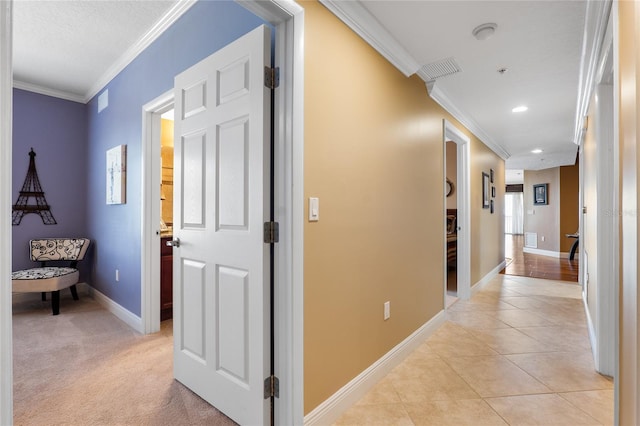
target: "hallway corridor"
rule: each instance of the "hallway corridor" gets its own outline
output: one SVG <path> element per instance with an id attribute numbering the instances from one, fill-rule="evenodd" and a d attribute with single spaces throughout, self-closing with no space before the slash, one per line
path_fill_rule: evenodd
<path id="1" fill-rule="evenodd" d="M 579 270 L 578 261 L 578 255 L 572 260 L 528 253 L 523 253 L 524 239 L 524 235 L 517 235 L 505 234 L 505 257 L 508 259 L 506 268 L 501 273 L 505 274 L 535 278 L 539 278 L 564 281 L 578 282 L 578 274 Z"/>
<path id="2" fill-rule="evenodd" d="M 469 301 L 458 301 L 448 310 L 446 323 L 338 420 L 335 425 L 520 425 L 613 425 L 613 380 L 595 372 L 590 346 L 580 287 L 571 283 L 503 275 L 498 275 Z"/>

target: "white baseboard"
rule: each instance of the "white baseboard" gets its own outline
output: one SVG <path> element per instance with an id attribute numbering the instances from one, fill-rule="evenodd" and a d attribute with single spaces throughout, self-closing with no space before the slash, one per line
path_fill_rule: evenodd
<path id="1" fill-rule="evenodd" d="M 378 360 L 304 417 L 304 425 L 310 426 L 321 425 L 332 425 L 342 414 L 359 400 L 379 381 L 398 365 L 414 350 L 438 329 L 445 321 L 445 312 L 441 311 L 435 316 Z"/>
<path id="2" fill-rule="evenodd" d="M 583 290 L 582 297 L 587 320 L 587 325 L 595 368 L 597 372 L 605 376 L 613 377 L 615 374 L 615 367 L 607 362 L 606 356 L 607 351 L 603 356 L 601 349 L 599 340 L 587 301 L 587 295 Z"/>
<path id="3" fill-rule="evenodd" d="M 135 330 L 142 333 L 142 322 L 141 318 L 132 313 L 97 290 L 83 282 L 76 284 L 77 290 L 79 295 L 84 295 L 92 298 L 99 304 Z M 32 302 L 41 300 L 41 292 L 31 292 L 29 293 L 12 293 L 12 303 Z"/>
<path id="4" fill-rule="evenodd" d="M 502 270 L 506 267 L 506 260 L 503 260 L 501 263 L 488 273 L 481 279 L 476 283 L 472 285 L 471 290 L 471 295 L 473 296 L 487 284 Z"/>
<path id="5" fill-rule="evenodd" d="M 24 293 L 12 293 L 12 303 L 33 302 L 41 300 L 41 292 L 28 292 Z M 89 286 L 85 282 L 81 283 L 77 283 L 76 288 L 79 295 L 89 295 Z"/>
<path id="6" fill-rule="evenodd" d="M 596 368 L 597 370 L 598 364 L 598 344 L 596 336 L 596 331 L 591 316 L 585 292 L 582 293 L 584 307 L 587 319 L 587 323 L 589 336 L 591 344 L 592 351 Z"/>
<path id="7" fill-rule="evenodd" d="M 560 252 L 548 250 L 539 249 L 527 247 L 523 247 L 523 252 L 526 253 L 541 255 L 550 257 L 559 258 L 568 258 L 570 253 L 566 252 Z"/>
<path id="8" fill-rule="evenodd" d="M 97 290 L 89 286 L 89 296 L 93 298 L 97 302 L 108 311 L 124 322 L 132 328 L 140 333 L 143 333 L 143 328 L 142 319 L 131 312 Z"/>

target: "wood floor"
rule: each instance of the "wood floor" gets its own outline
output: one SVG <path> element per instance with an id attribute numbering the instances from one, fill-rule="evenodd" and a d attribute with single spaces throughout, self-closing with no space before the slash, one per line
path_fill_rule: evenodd
<path id="1" fill-rule="evenodd" d="M 512 275 L 574 282 L 578 282 L 578 255 L 571 261 L 565 258 L 557 258 L 546 256 L 531 254 L 523 252 L 524 236 L 520 235 L 506 235 L 505 253 L 505 257 L 512 260 L 501 273 L 508 275 Z"/>

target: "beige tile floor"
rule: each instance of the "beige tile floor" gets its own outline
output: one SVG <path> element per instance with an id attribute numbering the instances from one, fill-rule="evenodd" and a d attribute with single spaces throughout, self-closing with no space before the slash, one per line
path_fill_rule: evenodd
<path id="1" fill-rule="evenodd" d="M 595 372 L 580 287 L 576 284 L 511 276 L 499 275 L 469 301 L 458 301 L 447 309 L 447 322 L 357 403 L 341 416 L 335 425 L 613 425 L 613 380 Z"/>

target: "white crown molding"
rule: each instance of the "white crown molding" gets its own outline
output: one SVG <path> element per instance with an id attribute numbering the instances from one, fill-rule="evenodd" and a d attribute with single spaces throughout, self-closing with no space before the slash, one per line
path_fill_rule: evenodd
<path id="1" fill-rule="evenodd" d="M 84 96 L 64 91 L 53 89 L 46 87 L 38 85 L 17 80 L 13 79 L 13 87 L 19 89 L 44 95 L 62 99 L 80 103 L 86 103 Z"/>
<path id="2" fill-rule="evenodd" d="M 155 25 L 111 65 L 107 71 L 98 79 L 85 95 L 83 99 L 84 103 L 88 102 L 97 94 L 115 77 L 141 53 L 188 10 L 196 3 L 196 0 L 179 0 Z"/>
<path id="3" fill-rule="evenodd" d="M 358 1 L 318 0 L 327 8 L 404 74 L 408 77 L 416 73 L 426 82 L 425 75 L 420 72 L 420 66 L 415 60 L 389 33 L 367 9 Z M 427 86 L 430 96 L 480 139 L 486 145 L 502 158 L 506 160 L 510 155 L 501 145 L 496 142 L 466 113 L 456 106 L 442 90 L 435 87 L 435 82 L 427 82 Z"/>
<path id="4" fill-rule="evenodd" d="M 439 87 L 435 81 L 431 81 L 426 83 L 427 90 L 430 97 L 434 100 L 462 124 L 488 147 L 504 160 L 507 160 L 511 154 L 501 145 L 488 135 L 474 119 L 467 113 L 454 104 L 444 90 Z"/>
<path id="5" fill-rule="evenodd" d="M 612 3 L 611 0 L 603 1 L 591 1 L 587 2 L 587 6 L 582 48 L 579 81 L 574 137 L 574 143 L 580 144 L 584 136 L 585 117 L 587 113 L 598 71 L 598 65 L 601 59 L 601 53 L 607 30 Z"/>
<path id="6" fill-rule="evenodd" d="M 327 8 L 397 68 L 408 77 L 414 74 L 420 69 L 420 65 L 416 61 L 389 33 L 369 11 L 364 7 L 360 1 L 328 0 L 318 0 Z"/>

